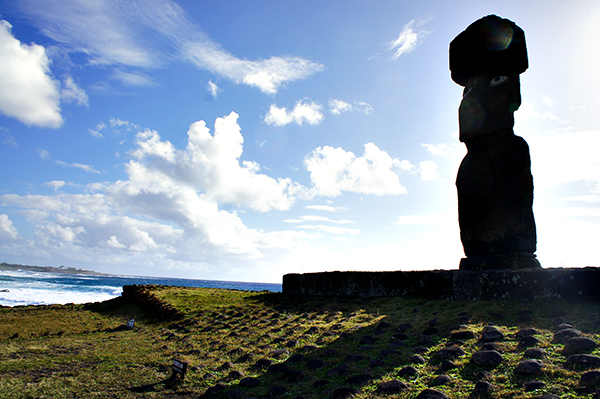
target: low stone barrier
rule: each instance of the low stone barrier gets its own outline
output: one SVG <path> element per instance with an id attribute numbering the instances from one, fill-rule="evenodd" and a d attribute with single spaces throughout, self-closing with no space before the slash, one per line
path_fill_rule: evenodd
<path id="1" fill-rule="evenodd" d="M 282 290 L 284 294 L 316 295 L 321 296 L 347 296 L 366 297 L 389 296 L 407 296 L 431 299 L 462 300 L 491 300 L 498 299 L 529 300 L 549 298 L 596 300 L 600 300 L 600 267 L 586 267 L 584 268 L 563 268 L 479 271 L 451 270 L 369 272 L 328 272 L 284 275 Z"/>

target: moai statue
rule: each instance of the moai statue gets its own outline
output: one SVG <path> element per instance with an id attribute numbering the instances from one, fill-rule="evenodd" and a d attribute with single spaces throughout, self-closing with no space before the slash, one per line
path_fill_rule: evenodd
<path id="1" fill-rule="evenodd" d="M 534 254 L 536 250 L 536 228 L 532 209 L 533 199 L 533 179 L 531 174 L 529 148 L 524 139 L 514 134 L 514 113 L 521 104 L 519 75 L 529 67 L 524 32 L 513 22 L 494 15 L 489 15 L 471 24 L 450 43 L 450 68 L 453 81 L 465 88 L 459 110 L 460 141 L 465 143 L 468 151 L 459 168 L 456 181 L 461 239 L 466 257 L 461 260 L 460 270 L 520 269 L 541 267 Z"/>

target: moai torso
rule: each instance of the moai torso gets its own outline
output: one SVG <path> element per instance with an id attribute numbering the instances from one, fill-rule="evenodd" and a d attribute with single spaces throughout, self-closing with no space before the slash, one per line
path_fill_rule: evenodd
<path id="1" fill-rule="evenodd" d="M 514 135 L 514 112 L 521 104 L 519 74 L 527 69 L 528 64 L 523 31 L 510 21 L 492 15 L 476 21 L 452 41 L 450 48 L 450 66 L 453 80 L 465 88 L 459 110 L 460 141 L 465 143 L 468 151 L 460 166 L 456 180 L 461 238 L 466 258 L 461 261 L 461 269 L 476 270 L 541 267 L 533 255 L 536 249 L 536 231 L 532 208 L 533 200 L 533 181 L 530 169 L 529 145 L 522 138 Z"/>

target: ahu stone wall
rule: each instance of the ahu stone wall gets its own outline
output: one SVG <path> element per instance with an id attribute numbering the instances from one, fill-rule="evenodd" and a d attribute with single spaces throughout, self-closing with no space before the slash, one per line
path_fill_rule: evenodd
<path id="1" fill-rule="evenodd" d="M 283 275 L 283 294 L 315 295 L 320 296 L 353 296 L 357 297 L 402 296 L 418 297 L 430 299 L 463 300 L 490 300 L 499 299 L 530 300 L 546 298 L 560 298 L 568 300 L 600 300 L 600 267 L 586 267 L 584 268 L 563 268 L 479 271 L 451 270 L 416 271 L 360 272 L 330 272 Z"/>

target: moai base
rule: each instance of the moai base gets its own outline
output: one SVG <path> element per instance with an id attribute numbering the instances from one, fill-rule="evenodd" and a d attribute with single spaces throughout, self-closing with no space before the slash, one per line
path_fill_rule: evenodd
<path id="1" fill-rule="evenodd" d="M 521 99 L 519 75 L 529 68 L 524 31 L 511 21 L 490 15 L 473 23 L 450 43 L 450 67 L 452 79 L 465 88 L 459 110 L 460 141 L 465 143 L 468 151 L 459 168 L 456 181 L 461 239 L 466 257 L 461 260 L 460 270 L 526 269 L 541 267 L 534 254 L 536 250 L 536 228 L 532 209 L 533 199 L 533 179 L 531 174 L 529 148 L 524 139 L 514 134 L 514 112 L 520 107 Z"/>

